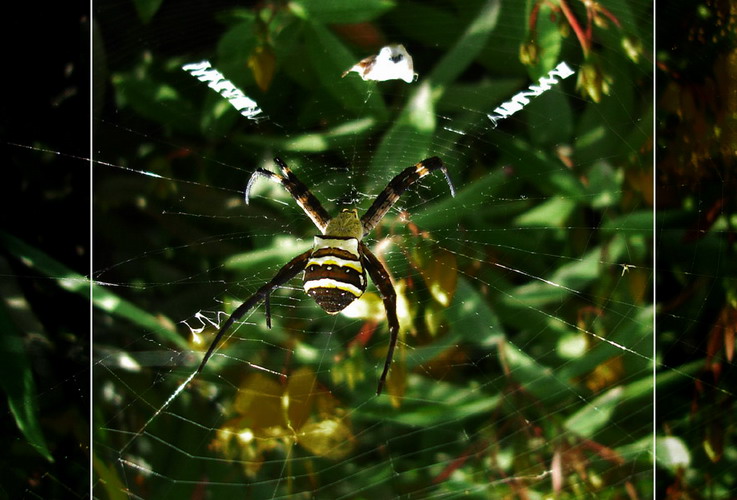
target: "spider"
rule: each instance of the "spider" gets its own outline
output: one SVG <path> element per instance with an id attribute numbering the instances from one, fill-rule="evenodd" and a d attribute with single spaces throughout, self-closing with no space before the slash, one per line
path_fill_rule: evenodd
<path id="1" fill-rule="evenodd" d="M 271 328 L 270 293 L 304 271 L 304 290 L 328 314 L 337 314 L 362 295 L 367 287 L 366 270 L 381 294 L 389 326 L 390 340 L 384 367 L 378 383 L 377 395 L 381 394 L 392 360 L 399 329 L 396 308 L 396 294 L 387 270 L 362 240 L 381 220 L 405 191 L 421 178 L 437 170 L 442 171 L 449 186 L 451 195 L 455 197 L 455 191 L 445 166 L 438 157 L 431 157 L 407 168 L 391 180 L 387 186 L 377 197 L 367 212 L 359 219 L 357 209 L 344 209 L 338 216 L 331 218 L 319 201 L 280 158 L 273 159 L 282 171 L 281 175 L 262 168 L 255 170 L 248 182 L 245 192 L 245 200 L 248 205 L 250 189 L 260 176 L 282 185 L 322 233 L 315 236 L 313 248 L 297 256 L 280 269 L 271 281 L 265 284 L 237 308 L 223 324 L 210 345 L 197 371 L 201 372 L 223 336 L 233 324 L 260 302 L 264 302 L 267 328 Z"/>

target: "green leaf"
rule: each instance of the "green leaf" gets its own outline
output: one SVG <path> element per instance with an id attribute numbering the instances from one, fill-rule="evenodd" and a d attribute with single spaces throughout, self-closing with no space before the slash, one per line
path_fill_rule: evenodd
<path id="1" fill-rule="evenodd" d="M 238 137 L 236 143 L 252 146 L 265 146 L 281 152 L 291 152 L 312 153 L 328 151 L 351 146 L 357 139 L 365 136 L 371 132 L 377 124 L 377 120 L 373 116 L 344 122 L 332 128 L 319 132 L 297 134 L 289 137 L 279 136 L 269 136 L 261 134 Z"/>
<path id="2" fill-rule="evenodd" d="M 570 431 L 581 437 L 589 438 L 593 437 L 596 432 L 604 428 L 608 425 L 617 407 L 622 400 L 624 392 L 624 388 L 620 387 L 616 387 L 607 391 L 603 394 L 595 398 L 565 421 L 564 427 Z"/>
<path id="3" fill-rule="evenodd" d="M 78 294 L 86 299 L 92 298 L 92 302 L 96 307 L 113 315 L 127 319 L 142 328 L 153 332 L 181 348 L 188 348 L 187 341 L 177 333 L 174 325 L 166 319 L 154 316 L 118 296 L 99 284 L 90 282 L 88 278 L 73 271 L 39 250 L 6 233 L 0 232 L 0 239 L 10 253 L 16 256 L 26 265 L 57 281 L 60 287 L 72 293 Z"/>
<path id="4" fill-rule="evenodd" d="M 27 327 L 38 331 L 42 328 L 36 319 L 21 292 L 14 282 L 5 279 L 2 286 L 3 303 L 0 303 L 0 355 L 4 361 L 0 365 L 0 384 L 8 399 L 8 406 L 17 426 L 34 449 L 50 462 L 55 461 L 46 444 L 38 417 L 38 411 L 36 386 L 23 342 L 23 334 L 10 313 L 11 307 L 16 318 L 22 318 Z M 10 276 L 10 269 L 5 259 L 0 259 L 0 264 L 6 276 Z"/>
<path id="5" fill-rule="evenodd" d="M 589 203 L 592 208 L 599 210 L 617 205 L 620 201 L 624 176 L 622 171 L 616 171 L 607 161 L 597 161 L 592 165 L 587 174 L 588 184 L 586 188 L 589 195 Z"/>
<path id="6" fill-rule="evenodd" d="M 555 85 L 552 89 L 539 96 L 532 98 L 529 103 L 522 111 L 526 120 L 529 136 L 535 145 L 544 147 L 551 150 L 561 144 L 570 144 L 573 139 L 574 122 L 573 111 L 567 96 L 559 85 Z"/>
<path id="7" fill-rule="evenodd" d="M 182 117 L 194 115 L 193 109 L 187 100 L 182 99 L 178 89 L 168 82 L 160 75 L 156 74 L 154 60 L 150 55 L 144 55 L 133 70 L 114 74 L 111 79 L 116 91 L 117 104 L 122 108 L 130 107 L 141 116 L 179 132 L 188 133 L 197 133 L 198 129 L 194 122 Z M 203 85 L 203 89 L 208 88 Z"/>
<path id="8" fill-rule="evenodd" d="M 369 171 L 370 187 L 377 190 L 384 181 L 380 175 L 371 175 L 386 172 L 398 172 L 407 167 L 407 158 L 413 158 L 418 162 L 428 157 L 432 138 L 436 125 L 436 117 L 430 84 L 426 81 L 417 84 L 416 88 L 410 97 L 407 105 L 388 131 L 375 151 Z"/>
<path id="9" fill-rule="evenodd" d="M 366 22 L 372 20 L 396 6 L 393 0 L 362 0 L 358 2 L 350 0 L 292 0 L 289 4 L 290 9 L 299 17 L 322 23 L 346 24 Z"/>
<path id="10" fill-rule="evenodd" d="M 501 1 L 497 0 L 487 0 L 482 6 L 478 13 L 455 44 L 443 57 L 433 69 L 428 78 L 432 81 L 433 90 L 444 89 L 456 79 L 473 61 L 484 48 L 491 33 L 497 24 Z"/>
<path id="11" fill-rule="evenodd" d="M 453 304 L 445 310 L 445 317 L 454 332 L 460 332 L 464 342 L 491 348 L 497 345 L 499 341 L 504 340 L 504 329 L 498 317 L 482 295 L 463 278 L 459 276 Z"/>
<path id="12" fill-rule="evenodd" d="M 125 494 L 126 488 L 117 473 L 115 467 L 109 466 L 98 457 L 97 454 L 93 454 L 93 468 L 110 500 L 124 500 L 129 497 Z"/>
<path id="13" fill-rule="evenodd" d="M 237 254 L 227 259 L 224 264 L 224 268 L 237 270 L 243 273 L 254 273 L 269 267 L 282 265 L 301 253 L 312 247 L 313 241 L 299 241 L 289 237 L 281 237 L 274 240 L 274 245 L 267 248 Z"/>
<path id="14" fill-rule="evenodd" d="M 139 17 L 144 24 L 148 24 L 159 9 L 164 0 L 133 0 L 134 5 L 137 13 Z"/>
<path id="15" fill-rule="evenodd" d="M 345 108 L 363 117 L 372 115 L 382 117 L 386 115 L 385 106 L 380 93 L 371 91 L 372 81 L 369 85 L 362 80 L 354 78 L 341 78 L 342 73 L 357 62 L 354 56 L 337 37 L 322 24 L 308 21 L 305 25 L 305 39 L 312 68 L 324 88 Z"/>
<path id="16" fill-rule="evenodd" d="M 354 419 L 371 421 L 378 419 L 388 422 L 394 422 L 417 428 L 436 428 L 444 424 L 457 425 L 459 421 L 477 416 L 486 415 L 499 405 L 501 399 L 498 394 L 489 395 L 476 390 L 470 392 L 467 388 L 460 391 L 455 385 L 412 375 L 409 385 L 416 393 L 422 395 L 422 399 L 418 401 L 408 399 L 401 412 L 395 412 L 387 411 L 388 404 L 388 398 L 381 398 L 375 399 L 370 407 L 361 407 L 354 412 Z M 426 404 L 427 398 L 442 404 Z"/>
<path id="17" fill-rule="evenodd" d="M 539 3 L 540 7 L 537 17 L 537 21 L 535 27 L 535 40 L 539 49 L 539 58 L 536 64 L 528 68 L 531 79 L 536 80 L 555 67 L 560 61 L 560 53 L 562 45 L 562 37 L 557 14 L 552 11 L 551 4 L 545 3 Z"/>
<path id="18" fill-rule="evenodd" d="M 635 233 L 652 235 L 653 230 L 654 218 L 652 210 L 642 210 L 633 212 L 613 218 L 607 219 L 601 226 L 602 232 L 609 234 L 614 234 L 621 233 L 628 234 Z"/>
<path id="19" fill-rule="evenodd" d="M 513 165 L 516 174 L 520 178 L 530 182 L 543 193 L 575 199 L 585 196 L 585 192 L 581 183 L 572 170 L 564 166 L 559 160 L 549 158 L 532 145 L 519 137 L 506 142 L 501 163 Z"/>
<path id="20" fill-rule="evenodd" d="M 412 215 L 412 221 L 424 229 L 447 228 L 450 223 L 466 217 L 476 218 L 481 211 L 491 208 L 487 200 L 502 192 L 505 174 L 500 170 L 495 170 L 486 175 L 467 184 L 457 192 L 455 198 L 445 194 L 441 200 L 431 204 L 423 205 L 423 210 Z M 445 165 L 449 168 L 451 178 L 453 170 L 460 169 L 460 165 Z"/>
<path id="21" fill-rule="evenodd" d="M 552 404 L 565 398 L 578 394 L 578 389 L 568 384 L 567 380 L 561 378 L 553 368 L 543 365 L 541 362 L 530 356 L 522 349 L 510 341 L 506 341 L 500 355 L 509 366 L 509 376 L 518 382 L 528 391 L 538 398 L 546 405 Z"/>
<path id="22" fill-rule="evenodd" d="M 548 227 L 564 227 L 564 226 L 576 207 L 576 201 L 568 198 L 555 197 L 535 206 L 514 219 L 513 226 L 530 227 L 541 226 Z"/>

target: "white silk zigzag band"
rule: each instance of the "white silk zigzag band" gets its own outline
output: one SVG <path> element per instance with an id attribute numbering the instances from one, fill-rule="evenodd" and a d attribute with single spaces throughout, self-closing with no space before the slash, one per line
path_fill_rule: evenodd
<path id="1" fill-rule="evenodd" d="M 257 103 L 247 96 L 230 81 L 225 78 L 221 73 L 212 67 L 209 61 L 203 61 L 196 63 L 192 63 L 182 66 L 182 70 L 186 71 L 199 80 L 208 84 L 208 86 L 217 92 L 223 97 L 244 116 L 249 119 L 257 120 L 264 117 L 260 116 L 263 112 L 260 108 Z"/>
<path id="2" fill-rule="evenodd" d="M 564 80 L 575 73 L 565 62 L 562 62 L 553 69 L 548 72 L 546 76 L 541 77 L 538 81 L 537 85 L 530 85 L 527 90 L 520 92 L 504 103 L 494 109 L 493 113 L 487 114 L 495 129 L 498 121 L 507 117 L 519 111 L 530 102 L 530 98 L 538 96 L 560 82 L 556 77 Z"/>

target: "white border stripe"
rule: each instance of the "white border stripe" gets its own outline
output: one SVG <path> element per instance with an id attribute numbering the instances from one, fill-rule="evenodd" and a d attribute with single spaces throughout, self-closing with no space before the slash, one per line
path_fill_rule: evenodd
<path id="1" fill-rule="evenodd" d="M 308 268 L 312 265 L 324 266 L 333 265 L 340 267 L 347 267 L 355 270 L 360 273 L 363 273 L 363 268 L 359 260 L 347 260 L 330 255 L 319 257 L 311 257 L 308 262 L 306 267 Z"/>
<path id="2" fill-rule="evenodd" d="M 349 292 L 358 298 L 363 294 L 363 291 L 351 284 L 328 278 L 323 278 L 321 279 L 305 281 L 304 287 L 305 292 L 309 292 L 311 289 L 318 288 L 334 288 Z"/>

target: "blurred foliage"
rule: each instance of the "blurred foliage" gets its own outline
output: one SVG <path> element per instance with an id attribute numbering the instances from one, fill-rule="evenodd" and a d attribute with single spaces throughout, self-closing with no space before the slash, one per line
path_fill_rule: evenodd
<path id="1" fill-rule="evenodd" d="M 733 498 L 737 493 L 737 429 L 735 425 L 737 374 L 735 367 L 735 334 L 737 330 L 737 260 L 735 256 L 737 236 L 737 180 L 735 158 L 737 141 L 737 3 L 710 1 L 699 2 L 676 1 L 664 14 L 658 35 L 657 194 L 659 216 L 657 220 L 658 290 L 659 314 L 657 324 L 662 366 L 658 387 L 658 449 L 659 481 L 665 498 Z"/>
<path id="2" fill-rule="evenodd" d="M 308 0 L 229 5 L 138 0 L 134 3 L 98 2 L 95 89 L 100 100 L 95 112 L 95 278 L 107 291 L 95 317 L 95 495 L 116 498 L 123 487 L 142 498 L 183 498 L 209 494 L 218 498 L 469 495 L 478 498 L 527 497 L 557 494 L 558 498 L 648 498 L 652 496 L 652 271 L 651 2 L 636 0 L 598 2 L 388 1 L 349 2 Z M 266 329 L 260 307 L 218 351 L 205 370 L 180 392 L 214 332 L 207 319 L 231 310 L 310 243 L 314 229 L 280 186 L 259 181 L 247 208 L 242 201 L 244 184 L 255 167 L 272 168 L 275 154 L 283 158 L 333 213 L 346 204 L 364 209 L 399 169 L 436 154 L 447 164 L 458 192 L 452 199 L 439 175 L 412 189 L 367 241 L 392 272 L 398 295 L 401 336 L 384 396 L 373 396 L 386 349 L 386 324 L 375 289 L 346 314 L 328 317 L 298 289 L 282 288 L 272 297 L 273 330 Z M 400 40 L 413 56 L 418 82 L 367 82 L 341 73 L 385 44 Z M 250 122 L 180 66 L 206 59 L 261 106 L 267 118 Z M 564 81 L 494 129 L 485 114 L 545 74 L 563 59 L 578 70 L 578 81 Z"/>

